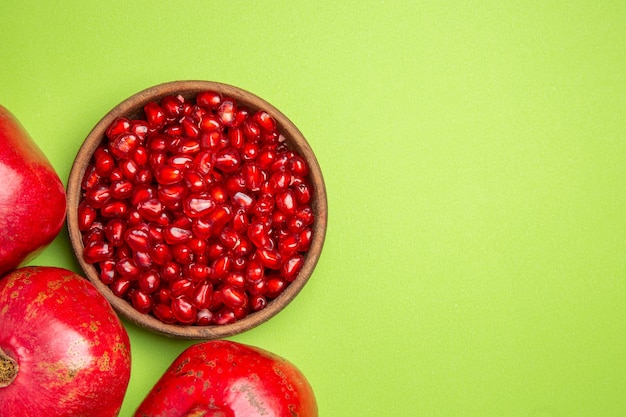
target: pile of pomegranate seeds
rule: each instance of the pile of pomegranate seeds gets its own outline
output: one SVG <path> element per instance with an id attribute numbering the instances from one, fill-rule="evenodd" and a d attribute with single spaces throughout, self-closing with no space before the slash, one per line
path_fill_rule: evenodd
<path id="1" fill-rule="evenodd" d="M 191 325 L 221 325 L 231 323 L 266 307 L 267 303 L 278 296 L 298 275 L 311 242 L 314 217 L 311 202 L 313 189 L 308 177 L 309 167 L 304 158 L 288 147 L 272 116 L 263 110 L 254 112 L 232 99 L 211 91 L 204 91 L 192 99 L 172 95 L 144 106 L 145 118 L 134 120 L 119 118 L 108 127 L 105 138 L 94 154 L 82 180 L 82 197 L 77 211 L 84 245 L 84 261 L 94 265 L 102 280 L 116 296 L 126 299 L 141 313 L 151 314 L 164 323 Z"/>

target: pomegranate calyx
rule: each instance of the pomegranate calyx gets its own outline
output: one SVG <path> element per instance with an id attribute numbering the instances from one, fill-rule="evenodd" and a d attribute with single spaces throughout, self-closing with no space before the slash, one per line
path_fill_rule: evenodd
<path id="1" fill-rule="evenodd" d="M 0 388 L 3 388 L 9 386 L 17 376 L 19 368 L 19 366 L 15 360 L 7 355 L 0 347 Z"/>

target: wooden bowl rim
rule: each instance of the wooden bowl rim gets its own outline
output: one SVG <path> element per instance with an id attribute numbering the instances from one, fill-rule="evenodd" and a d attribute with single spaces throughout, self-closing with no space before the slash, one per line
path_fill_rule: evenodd
<path id="1" fill-rule="evenodd" d="M 310 278 L 320 257 L 325 239 L 328 217 L 327 197 L 325 184 L 319 163 L 307 140 L 298 128 L 278 109 L 260 97 L 244 89 L 220 82 L 197 80 L 180 80 L 167 82 L 150 87 L 129 97 L 110 110 L 92 129 L 79 149 L 69 175 L 67 189 L 68 210 L 67 215 L 67 227 L 75 256 L 87 277 L 105 297 L 119 314 L 136 325 L 163 335 L 184 339 L 216 339 L 232 336 L 254 328 L 273 317 L 285 308 L 298 294 Z M 84 247 L 80 230 L 77 228 L 78 220 L 77 208 L 81 200 L 81 182 L 88 164 L 95 149 L 103 140 L 105 131 L 112 121 L 121 116 L 134 118 L 142 114 L 144 105 L 151 101 L 157 101 L 168 95 L 181 95 L 188 98 L 204 90 L 213 90 L 230 97 L 252 109 L 264 109 L 275 118 L 279 130 L 285 137 L 289 145 L 295 149 L 308 161 L 310 170 L 309 176 L 314 188 L 312 206 L 315 216 L 311 246 L 305 257 L 305 262 L 297 278 L 275 299 L 269 301 L 267 307 L 231 324 L 204 326 L 188 326 L 167 324 L 150 315 L 138 312 L 129 302 L 114 295 L 108 286 L 101 281 L 94 266 L 85 262 L 82 256 Z"/>

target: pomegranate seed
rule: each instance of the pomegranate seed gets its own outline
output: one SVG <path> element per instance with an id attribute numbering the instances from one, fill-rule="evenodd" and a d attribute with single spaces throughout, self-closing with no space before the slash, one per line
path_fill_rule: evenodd
<path id="1" fill-rule="evenodd" d="M 135 119 L 130 121 L 130 132 L 134 133 L 139 139 L 143 142 L 147 136 L 149 129 L 148 125 L 146 121 L 140 120 Z"/>
<path id="2" fill-rule="evenodd" d="M 273 276 L 267 280 L 267 289 L 265 293 L 266 297 L 271 299 L 275 298 L 282 293 L 287 285 L 288 285 L 286 281 L 278 276 Z"/>
<path id="3" fill-rule="evenodd" d="M 123 201 L 117 200 L 107 202 L 100 210 L 100 214 L 106 218 L 119 217 L 123 217 L 127 214 L 128 210 L 127 204 Z"/>
<path id="4" fill-rule="evenodd" d="M 214 158 L 215 162 L 215 168 L 216 168 L 225 173 L 232 173 L 236 171 L 239 167 L 241 160 L 239 155 L 235 148 L 227 148 L 220 151 L 216 154 Z"/>
<path id="5" fill-rule="evenodd" d="M 199 310 L 208 309 L 211 304 L 212 300 L 213 292 L 213 287 L 209 282 L 204 282 L 196 287 L 191 297 L 191 301 L 194 306 Z"/>
<path id="6" fill-rule="evenodd" d="M 152 247 L 149 252 L 152 257 L 154 262 L 159 265 L 164 266 L 168 265 L 172 261 L 173 257 L 170 247 L 166 244 L 158 243 Z"/>
<path id="7" fill-rule="evenodd" d="M 100 176 L 105 177 L 111 174 L 111 173 L 115 167 L 115 161 L 113 157 L 104 147 L 100 147 L 96 149 L 94 155 L 95 163 L 95 167 L 96 171 Z"/>
<path id="8" fill-rule="evenodd" d="M 214 110 L 218 108 L 222 102 L 222 98 L 220 94 L 216 92 L 212 91 L 205 91 L 199 93 L 196 98 L 197 105 L 205 108 L 209 110 Z"/>
<path id="9" fill-rule="evenodd" d="M 136 291 L 132 294 L 131 301 L 134 308 L 141 313 L 146 314 L 152 310 L 153 302 L 151 296 L 141 291 Z"/>
<path id="10" fill-rule="evenodd" d="M 276 128 L 276 123 L 274 119 L 270 114 L 263 110 L 258 110 L 253 116 L 253 120 L 263 129 L 268 132 L 273 132 Z"/>
<path id="11" fill-rule="evenodd" d="M 248 299 L 246 295 L 244 289 L 230 285 L 226 285 L 220 289 L 219 294 L 222 301 L 225 305 L 233 309 L 241 308 L 247 305 Z"/>
<path id="12" fill-rule="evenodd" d="M 159 184 L 165 185 L 169 185 L 178 183 L 183 180 L 183 171 L 179 168 L 167 164 L 163 164 L 156 168 L 154 175 L 156 180 Z"/>
<path id="13" fill-rule="evenodd" d="M 109 286 L 114 295 L 118 297 L 123 298 L 130 289 L 131 287 L 131 281 L 127 279 L 121 277 L 117 279 Z"/>
<path id="14" fill-rule="evenodd" d="M 162 108 L 158 103 L 154 102 L 149 102 L 144 106 L 144 110 L 149 127 L 153 129 L 157 129 L 163 126 L 165 122 L 165 115 Z"/>
<path id="15" fill-rule="evenodd" d="M 122 117 L 114 120 L 107 128 L 105 134 L 111 141 L 117 136 L 123 133 L 130 131 L 131 127 L 131 122 L 127 119 Z"/>
<path id="16" fill-rule="evenodd" d="M 190 230 L 175 226 L 176 225 L 169 225 L 164 227 L 163 231 L 163 235 L 166 242 L 171 245 L 180 243 L 184 243 L 190 240 L 193 236 L 193 232 Z"/>
<path id="17" fill-rule="evenodd" d="M 97 211 L 84 200 L 79 203 L 77 214 L 78 212 L 78 225 L 80 232 L 85 231 L 89 229 L 97 217 Z"/>
<path id="18" fill-rule="evenodd" d="M 109 285 L 113 283 L 117 277 L 117 274 L 115 268 L 116 262 L 112 259 L 111 259 L 100 262 L 98 265 L 100 270 L 99 275 L 100 279 L 105 285 Z"/>
<path id="19" fill-rule="evenodd" d="M 92 264 L 96 264 L 102 261 L 110 259 L 114 254 L 113 247 L 110 243 L 102 241 L 94 241 L 86 245 L 83 252 L 83 257 L 86 262 Z"/>
<path id="20" fill-rule="evenodd" d="M 155 291 L 159 288 L 161 282 L 158 273 L 154 271 L 151 270 L 143 272 L 139 277 L 138 280 L 138 286 L 141 291 L 147 294 L 153 293 Z"/>
<path id="21" fill-rule="evenodd" d="M 123 133 L 116 136 L 113 140 L 109 142 L 109 150 L 115 157 L 125 159 L 131 157 L 135 149 L 139 144 L 139 138 L 135 134 L 128 132 L 130 133 Z"/>
<path id="22" fill-rule="evenodd" d="M 233 310 L 227 307 L 221 309 L 215 313 L 213 318 L 213 322 L 218 325 L 225 325 L 233 323 L 238 320 Z"/>
<path id="23" fill-rule="evenodd" d="M 183 97 L 170 95 L 162 98 L 161 103 L 162 110 L 165 116 L 166 117 L 171 120 L 176 119 L 182 115 L 184 106 L 184 100 L 181 98 Z"/>
<path id="24" fill-rule="evenodd" d="M 162 322 L 168 324 L 174 324 L 177 320 L 172 311 L 171 307 L 164 304 L 158 304 L 153 307 L 152 311 L 155 316 Z"/>
<path id="25" fill-rule="evenodd" d="M 216 202 L 207 194 L 190 194 L 184 201 L 182 205 L 184 213 L 191 218 L 195 218 L 202 217 L 206 215 L 212 211 L 216 206 Z"/>
<path id="26" fill-rule="evenodd" d="M 301 269 L 304 263 L 304 257 L 301 255 L 296 255 L 284 262 L 281 268 L 281 274 L 284 279 L 289 282 L 294 281 Z"/>
<path id="27" fill-rule="evenodd" d="M 249 301 L 251 310 L 255 312 L 263 309 L 268 305 L 267 300 L 263 295 L 257 294 L 251 297 Z"/>
<path id="28" fill-rule="evenodd" d="M 220 119 L 223 125 L 228 126 L 235 126 L 236 111 L 237 111 L 235 102 L 230 99 L 224 99 L 217 109 L 217 114 Z"/>
<path id="29" fill-rule="evenodd" d="M 281 265 L 281 258 L 280 254 L 277 250 L 271 249 L 261 248 L 257 250 L 258 258 L 265 267 L 276 270 L 280 269 Z"/>
<path id="30" fill-rule="evenodd" d="M 196 319 L 197 309 L 188 298 L 183 296 L 174 299 L 171 306 L 172 312 L 177 321 L 183 324 L 192 324 Z"/>

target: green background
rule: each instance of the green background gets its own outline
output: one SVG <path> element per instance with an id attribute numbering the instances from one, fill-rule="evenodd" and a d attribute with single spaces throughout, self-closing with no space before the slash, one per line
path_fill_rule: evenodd
<path id="1" fill-rule="evenodd" d="M 501 416 L 524 417 L 626 416 L 626 239 L 626 1 L 326 1 L 318 2 L 266 1 L 19 1 L 0 5 L 0 103 L 15 114 L 46 153 L 65 183 L 78 147 L 98 120 L 113 106 L 138 91 L 158 83 L 181 79 L 204 79 L 232 84 L 255 92 L 282 110 L 303 132 L 319 158 L 328 190 L 329 224 L 324 251 L 313 276 L 298 298 L 270 322 L 231 339 L 265 348 L 290 359 L 306 374 L 316 393 L 321 416 Z M 127 324 L 133 348 L 132 378 L 121 416 L 129 416 L 171 361 L 191 342 L 164 338 Z M 34 263 L 78 269 L 65 232 Z"/>

